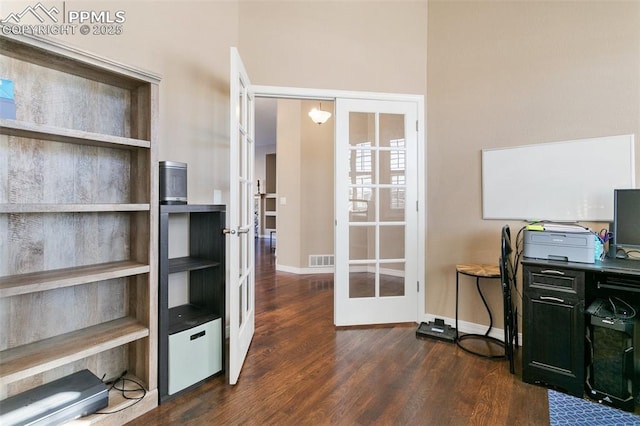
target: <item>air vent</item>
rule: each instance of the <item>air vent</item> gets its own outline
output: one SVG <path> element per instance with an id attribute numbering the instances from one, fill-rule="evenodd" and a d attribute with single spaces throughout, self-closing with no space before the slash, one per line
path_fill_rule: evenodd
<path id="1" fill-rule="evenodd" d="M 334 255 L 309 255 L 309 267 L 321 267 L 334 266 Z"/>

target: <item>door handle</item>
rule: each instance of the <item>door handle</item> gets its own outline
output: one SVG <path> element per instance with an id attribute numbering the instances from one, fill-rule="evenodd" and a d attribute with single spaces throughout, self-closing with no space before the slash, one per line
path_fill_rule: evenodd
<path id="1" fill-rule="evenodd" d="M 542 270 L 541 273 L 547 274 L 564 275 L 565 275 L 564 272 L 556 270 Z"/>
<path id="2" fill-rule="evenodd" d="M 250 228 L 250 227 L 243 228 L 239 226 L 237 231 L 235 229 L 225 228 L 223 230 L 223 234 L 229 234 L 234 235 L 237 233 L 238 235 L 241 234 L 246 234 L 249 232 Z"/>
<path id="3" fill-rule="evenodd" d="M 564 303 L 565 302 L 564 299 L 556 298 L 557 297 L 545 296 L 540 296 L 540 299 L 543 300 L 548 300 L 555 301 L 560 303 Z"/>

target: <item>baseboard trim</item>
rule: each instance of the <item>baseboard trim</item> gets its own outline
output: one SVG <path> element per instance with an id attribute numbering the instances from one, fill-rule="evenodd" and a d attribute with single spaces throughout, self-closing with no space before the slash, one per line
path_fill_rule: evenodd
<path id="1" fill-rule="evenodd" d="M 286 272 L 301 275 L 317 274 L 321 274 L 334 273 L 334 267 L 323 267 L 303 268 L 299 268 L 280 264 L 276 264 L 276 271 Z"/>

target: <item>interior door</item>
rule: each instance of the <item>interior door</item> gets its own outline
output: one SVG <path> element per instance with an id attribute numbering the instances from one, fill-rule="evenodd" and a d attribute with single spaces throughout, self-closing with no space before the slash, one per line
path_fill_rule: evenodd
<path id="1" fill-rule="evenodd" d="M 230 57 L 230 197 L 228 213 L 229 225 L 227 232 L 227 266 L 229 271 L 227 296 L 229 313 L 229 384 L 236 384 L 253 336 L 255 327 L 255 260 L 253 199 L 254 189 L 253 178 L 254 162 L 254 96 L 249 79 L 237 49 L 232 47 Z"/>
<path id="2" fill-rule="evenodd" d="M 336 232 L 335 237 L 335 323 L 337 326 L 418 321 L 418 239 L 417 104 L 410 101 L 386 101 L 338 98 L 336 102 L 335 201 Z"/>

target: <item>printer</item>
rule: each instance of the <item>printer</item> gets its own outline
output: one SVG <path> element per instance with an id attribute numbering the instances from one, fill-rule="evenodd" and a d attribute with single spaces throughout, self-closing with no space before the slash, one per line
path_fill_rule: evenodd
<path id="1" fill-rule="evenodd" d="M 524 257 L 552 260 L 587 263 L 595 263 L 595 237 L 593 233 L 587 229 L 581 227 L 575 228 L 560 228 L 546 227 L 541 230 L 536 230 L 524 229 Z"/>

